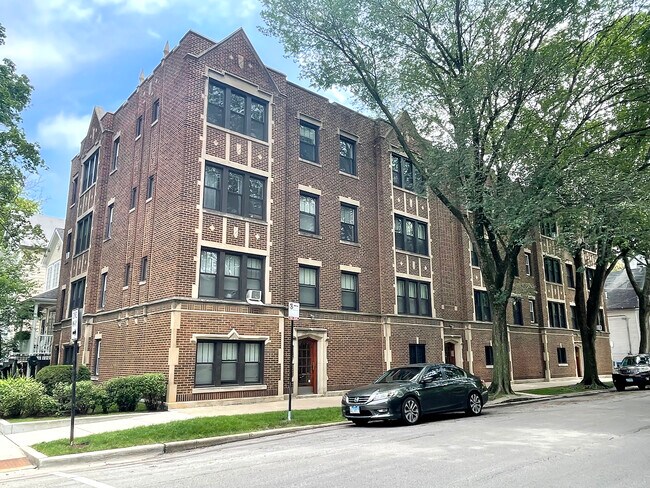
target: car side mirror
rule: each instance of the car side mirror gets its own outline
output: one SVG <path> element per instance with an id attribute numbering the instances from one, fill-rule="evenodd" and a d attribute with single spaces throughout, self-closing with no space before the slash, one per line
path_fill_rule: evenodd
<path id="1" fill-rule="evenodd" d="M 427 384 L 440 379 L 441 375 L 436 373 L 429 373 L 423 377 L 421 382 L 424 384 Z"/>

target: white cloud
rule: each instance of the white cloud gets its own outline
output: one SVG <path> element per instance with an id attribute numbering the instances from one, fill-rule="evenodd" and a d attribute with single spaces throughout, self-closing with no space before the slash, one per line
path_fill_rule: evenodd
<path id="1" fill-rule="evenodd" d="M 99 6 L 106 6 L 108 5 L 117 7 L 119 12 L 123 12 L 125 13 L 132 12 L 149 15 L 156 14 L 163 10 L 167 9 L 171 4 L 170 0 L 93 0 L 93 3 Z"/>
<path id="2" fill-rule="evenodd" d="M 60 112 L 56 116 L 47 118 L 39 122 L 37 128 L 38 138 L 38 142 L 44 147 L 63 150 L 78 150 L 82 139 L 86 136 L 90 120 L 90 115 L 79 116 Z"/>
<path id="3" fill-rule="evenodd" d="M 149 36 L 155 39 L 160 39 L 161 37 L 161 35 L 157 32 L 150 28 L 146 31 Z"/>

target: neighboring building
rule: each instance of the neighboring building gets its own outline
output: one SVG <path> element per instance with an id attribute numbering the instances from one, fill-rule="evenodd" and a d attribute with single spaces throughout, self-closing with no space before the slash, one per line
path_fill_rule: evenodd
<path id="1" fill-rule="evenodd" d="M 294 379 L 294 393 L 325 394 L 372 381 L 387 367 L 411 362 L 444 361 L 462 366 L 488 380 L 492 377 L 491 318 L 479 269 L 473 266 L 469 242 L 460 226 L 438 200 L 418 194 L 418 172 L 403 155 L 390 128 L 287 81 L 284 75 L 263 65 L 242 29 L 218 43 L 190 31 L 114 114 L 96 108 L 79 154 L 72 161 L 58 317 L 54 336 L 54 356 L 61 362 L 71 362 L 70 315 L 73 308 L 84 308 L 79 357 L 98 380 L 150 370 L 167 374 L 169 403 L 282 395 L 288 392 L 290 374 Z M 515 298 L 509 318 L 514 379 L 574 377 L 581 371 L 579 333 L 570 327 L 567 311 L 574 297 L 568 269 L 549 232 L 521 255 Z M 611 371 L 608 333 L 603 330 L 597 338 L 599 364 L 603 373 Z M 285 310 L 289 301 L 301 301 L 301 317 L 291 338 Z M 293 339 L 296 360 L 291 369 L 289 353 Z"/>
<path id="2" fill-rule="evenodd" d="M 626 271 L 624 269 L 611 272 L 606 282 L 606 288 L 607 315 L 610 331 L 612 361 L 617 365 L 626 355 L 639 352 L 640 335 L 639 312 L 639 303 L 638 298 L 628 278 Z M 642 267 L 635 267 L 632 271 L 636 282 L 643 284 L 646 268 Z"/>
<path id="3" fill-rule="evenodd" d="M 39 226 L 45 239 L 24 239 L 21 243 L 22 249 L 30 248 L 42 256 L 28 272 L 26 278 L 33 283 L 32 296 L 27 297 L 34 302 L 34 314 L 32 319 L 23 326 L 23 330 L 31 331 L 29 339 L 21 342 L 18 351 L 9 357 L 10 361 L 15 363 L 15 367 L 31 376 L 40 367 L 49 364 L 52 347 L 52 328 L 54 323 L 57 300 L 64 220 L 59 218 L 40 215 L 35 215 L 30 218 L 30 222 L 34 227 Z"/>

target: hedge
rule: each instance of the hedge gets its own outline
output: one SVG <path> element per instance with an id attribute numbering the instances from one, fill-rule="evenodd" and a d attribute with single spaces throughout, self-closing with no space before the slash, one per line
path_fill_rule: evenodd
<path id="1" fill-rule="evenodd" d="M 18 377 L 9 378 L 0 381 L 0 416 L 7 417 L 26 417 L 39 415 L 44 411 L 49 414 L 52 410 L 52 404 L 45 392 L 44 385 L 31 378 Z"/>
<path id="2" fill-rule="evenodd" d="M 47 366 L 38 371 L 36 375 L 36 380 L 44 385 L 47 394 L 51 395 L 57 383 L 62 383 L 71 384 L 72 380 L 72 365 L 54 365 L 52 366 Z M 90 380 L 90 370 L 84 365 L 78 366 L 77 381 L 83 381 Z"/>

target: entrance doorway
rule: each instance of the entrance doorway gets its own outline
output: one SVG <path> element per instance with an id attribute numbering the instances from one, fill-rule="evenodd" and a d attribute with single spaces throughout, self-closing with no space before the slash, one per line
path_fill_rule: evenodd
<path id="1" fill-rule="evenodd" d="M 298 394 L 313 394 L 317 393 L 317 377 L 318 373 L 317 368 L 317 341 L 311 338 L 305 338 L 298 341 Z"/>
<path id="2" fill-rule="evenodd" d="M 445 345 L 445 363 L 449 364 L 456 365 L 455 348 L 455 343 L 450 342 L 446 342 Z"/>
<path id="3" fill-rule="evenodd" d="M 580 353 L 580 349 L 577 345 L 575 348 L 575 357 L 576 363 L 577 375 L 578 377 L 582 377 L 582 369 Z"/>

